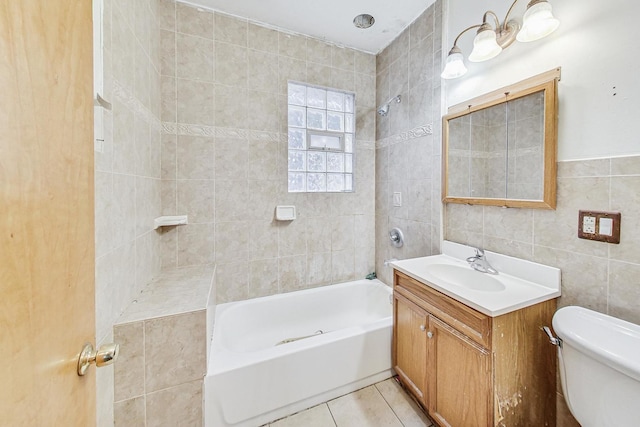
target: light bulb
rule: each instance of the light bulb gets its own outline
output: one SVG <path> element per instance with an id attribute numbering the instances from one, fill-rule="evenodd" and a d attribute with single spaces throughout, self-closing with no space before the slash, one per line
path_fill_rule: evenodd
<path id="1" fill-rule="evenodd" d="M 546 1 L 542 1 L 535 4 L 528 6 L 523 18 L 523 26 L 517 35 L 517 40 L 521 42 L 529 42 L 537 40 L 547 36 L 557 29 L 559 25 L 559 21 L 552 15 L 552 6 Z"/>
<path id="2" fill-rule="evenodd" d="M 500 54 L 503 48 L 498 45 L 497 40 L 496 32 L 486 24 L 483 24 L 474 39 L 474 47 L 468 59 L 472 62 L 482 62 L 493 58 Z"/>
<path id="3" fill-rule="evenodd" d="M 450 51 L 445 63 L 444 71 L 441 73 L 441 77 L 445 79 L 454 79 L 460 77 L 466 73 L 467 69 L 464 63 L 463 56 L 459 48 L 455 47 Z"/>

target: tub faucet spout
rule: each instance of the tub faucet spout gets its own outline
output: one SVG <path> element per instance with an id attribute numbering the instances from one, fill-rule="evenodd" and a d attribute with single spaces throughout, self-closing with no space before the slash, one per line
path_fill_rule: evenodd
<path id="1" fill-rule="evenodd" d="M 480 248 L 476 248 L 476 256 L 468 257 L 466 260 L 474 270 L 484 273 L 493 274 L 498 274 L 498 271 L 489 264 L 485 257 L 484 250 Z"/>

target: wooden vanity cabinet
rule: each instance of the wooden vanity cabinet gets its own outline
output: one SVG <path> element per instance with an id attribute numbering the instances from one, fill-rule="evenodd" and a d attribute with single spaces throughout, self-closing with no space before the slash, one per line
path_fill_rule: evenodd
<path id="1" fill-rule="evenodd" d="M 442 427 L 506 427 L 555 426 L 556 364 L 555 346 L 550 345 L 540 327 L 549 325 L 556 308 L 555 299 L 544 302 L 493 318 L 477 311 L 396 270 L 394 277 L 394 311 L 393 366 L 401 381 L 422 405 L 434 421 Z"/>

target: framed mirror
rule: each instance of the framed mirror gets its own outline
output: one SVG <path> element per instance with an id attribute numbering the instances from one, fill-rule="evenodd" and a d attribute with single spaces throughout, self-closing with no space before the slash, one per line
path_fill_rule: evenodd
<path id="1" fill-rule="evenodd" d="M 555 209 L 556 201 L 557 104 L 557 85 L 560 75 L 560 68 L 452 107 L 443 119 L 443 202 L 448 203 L 457 203 L 511 207 Z"/>

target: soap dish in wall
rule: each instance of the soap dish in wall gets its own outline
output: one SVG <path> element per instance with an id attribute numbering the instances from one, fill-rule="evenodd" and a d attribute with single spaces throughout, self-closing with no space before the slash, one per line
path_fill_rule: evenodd
<path id="1" fill-rule="evenodd" d="M 296 210 L 295 206 L 282 206 L 276 206 L 276 212 L 275 216 L 277 221 L 290 221 L 296 219 Z"/>
<path id="2" fill-rule="evenodd" d="M 187 215 L 178 215 L 176 216 L 162 216 L 154 219 L 154 229 L 158 229 L 160 227 L 169 226 L 184 225 L 188 224 L 188 219 Z"/>

